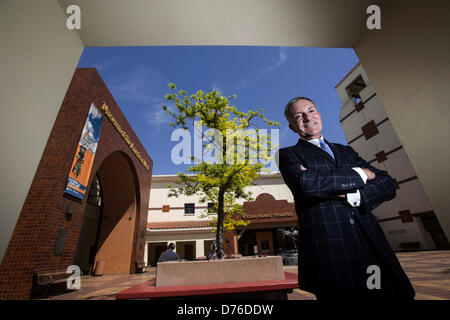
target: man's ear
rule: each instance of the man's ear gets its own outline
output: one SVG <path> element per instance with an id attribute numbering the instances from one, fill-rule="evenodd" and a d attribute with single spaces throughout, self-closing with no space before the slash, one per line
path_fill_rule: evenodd
<path id="1" fill-rule="evenodd" d="M 297 130 L 293 127 L 291 123 L 289 123 L 289 128 L 296 133 L 297 133 Z"/>

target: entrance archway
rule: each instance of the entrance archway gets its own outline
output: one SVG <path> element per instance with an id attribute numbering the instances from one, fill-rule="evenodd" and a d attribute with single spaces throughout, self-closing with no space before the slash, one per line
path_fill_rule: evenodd
<path id="1" fill-rule="evenodd" d="M 102 274 L 126 274 L 134 272 L 134 266 L 133 253 L 136 224 L 139 216 L 139 187 L 137 181 L 135 169 L 128 156 L 121 152 L 114 152 L 107 157 L 100 166 L 91 185 L 79 238 L 74 264 L 80 265 L 82 271 L 92 272 L 98 262 L 102 261 L 103 269 Z"/>
<path id="2" fill-rule="evenodd" d="M 74 260 L 74 264 L 79 266 L 83 274 L 89 274 L 92 270 L 94 263 L 100 224 L 102 212 L 102 194 L 101 185 L 96 174 L 91 185 L 87 198 L 86 208 L 82 217 L 82 221 L 77 248 Z"/>

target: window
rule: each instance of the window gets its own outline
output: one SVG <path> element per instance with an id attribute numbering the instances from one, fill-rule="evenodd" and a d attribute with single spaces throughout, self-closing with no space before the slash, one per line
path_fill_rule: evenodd
<path id="1" fill-rule="evenodd" d="M 208 202 L 207 206 L 208 214 L 215 213 L 216 213 L 216 211 L 214 207 L 214 203 L 210 202 Z"/>
<path id="2" fill-rule="evenodd" d="M 185 203 L 184 206 L 185 210 L 185 214 L 194 214 L 195 212 L 195 204 L 193 203 Z"/>
<path id="3" fill-rule="evenodd" d="M 354 101 L 354 102 L 356 106 L 359 102 L 363 102 L 359 94 L 361 90 L 363 90 L 366 86 L 366 85 L 361 75 L 360 75 L 351 83 L 346 88 L 346 90 L 350 98 Z M 359 111 L 362 109 L 360 105 L 360 110 L 356 110 Z"/>
<path id="4" fill-rule="evenodd" d="M 96 174 L 91 184 L 90 190 L 89 190 L 87 202 L 98 207 L 102 206 L 102 199 L 101 195 L 102 191 L 101 190 L 101 186 L 97 176 Z"/>

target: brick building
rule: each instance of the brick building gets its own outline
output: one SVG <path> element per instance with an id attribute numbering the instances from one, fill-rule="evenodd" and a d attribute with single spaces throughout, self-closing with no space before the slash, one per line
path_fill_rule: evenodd
<path id="1" fill-rule="evenodd" d="M 75 264 L 79 264 L 84 274 L 91 272 L 98 262 L 102 260 L 103 274 L 123 274 L 135 272 L 136 262 L 142 261 L 144 256 L 145 235 L 152 168 L 152 161 L 96 70 L 91 68 L 76 70 L 55 121 L 5 253 L 0 268 L 0 297 L 4 299 L 26 299 L 32 297 L 36 288 L 32 277 L 35 270 L 49 267 L 62 268 Z M 103 118 L 95 156 L 88 180 L 85 196 L 81 199 L 65 193 L 67 180 L 91 104 L 102 114 Z"/>

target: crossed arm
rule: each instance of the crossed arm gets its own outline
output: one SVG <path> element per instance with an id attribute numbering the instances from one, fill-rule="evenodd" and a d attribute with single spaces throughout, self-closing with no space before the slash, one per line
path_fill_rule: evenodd
<path id="1" fill-rule="evenodd" d="M 373 173 L 373 179 L 368 180 L 363 188 L 359 189 L 361 196 L 361 204 L 367 211 L 371 211 L 377 207 L 383 202 L 391 200 L 396 197 L 396 188 L 395 183 L 391 176 L 386 171 L 380 170 L 374 167 L 369 164 L 356 153 L 351 147 L 347 146 L 348 152 L 352 154 L 356 161 L 358 167 L 369 170 Z"/>
<path id="2" fill-rule="evenodd" d="M 301 159 L 290 149 L 284 149 L 280 150 L 279 159 L 279 168 L 284 180 L 290 189 L 294 192 L 299 192 L 307 197 L 325 199 L 331 199 L 337 197 L 344 198 L 347 193 L 351 193 L 359 190 L 361 198 L 361 206 L 370 211 L 385 201 L 390 200 L 395 197 L 395 185 L 392 178 L 386 172 L 371 166 L 354 151 L 350 146 L 347 151 L 353 159 L 355 163 L 355 167 L 361 168 L 368 178 L 365 183 L 360 174 L 351 168 L 315 169 L 309 169 L 304 166 Z"/>

